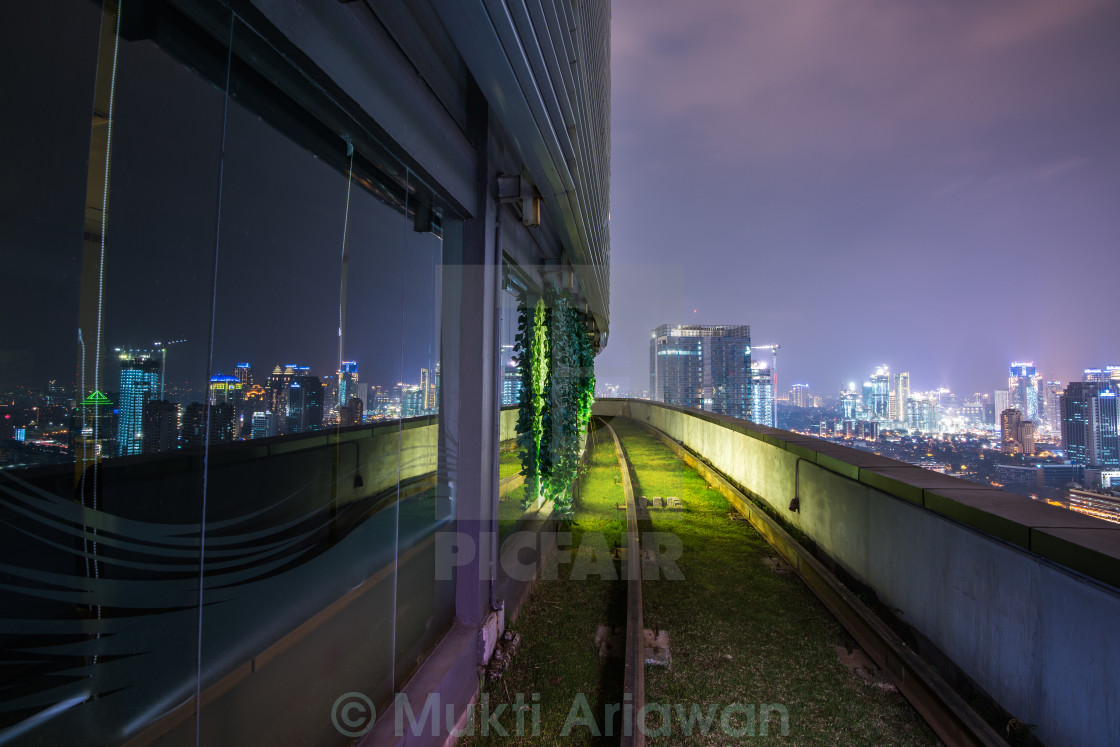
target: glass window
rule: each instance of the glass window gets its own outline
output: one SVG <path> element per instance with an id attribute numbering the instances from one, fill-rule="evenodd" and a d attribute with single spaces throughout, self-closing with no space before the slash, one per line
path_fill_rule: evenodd
<path id="1" fill-rule="evenodd" d="M 178 17 L 154 19 L 74 0 L 67 7 L 5 6 L 4 86 L 23 115 L 0 121 L 4 155 L 2 252 L 7 299 L 20 313 L 0 315 L 0 688 L 0 743 L 13 735 L 31 744 L 168 739 L 174 742 L 281 743 L 338 739 L 330 718 L 333 701 L 353 691 L 385 706 L 452 623 L 455 575 L 435 565 L 435 533 L 454 530 L 455 437 L 442 427 L 444 347 L 457 354 L 455 325 L 461 224 L 432 189 L 369 137 L 353 140 L 323 124 L 349 121 L 331 101 L 308 92 L 306 77 L 241 20 L 216 14 L 213 39 Z"/>

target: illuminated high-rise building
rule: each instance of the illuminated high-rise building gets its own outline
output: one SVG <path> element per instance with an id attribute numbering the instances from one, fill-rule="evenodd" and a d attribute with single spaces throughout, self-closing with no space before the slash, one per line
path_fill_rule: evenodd
<path id="1" fill-rule="evenodd" d="M 287 403 L 287 433 L 300 433 L 319 429 L 323 422 L 323 398 L 324 388 L 318 377 L 304 373 L 293 377 L 288 386 Z"/>
<path id="2" fill-rule="evenodd" d="M 1033 362 L 1013 362 L 1010 367 L 1010 374 L 1008 382 L 1009 402 L 1009 407 L 1019 410 L 1028 421 L 1037 422 L 1040 416 L 1039 395 L 1041 379 Z"/>
<path id="3" fill-rule="evenodd" d="M 910 376 L 908 372 L 899 372 L 893 375 L 894 390 L 891 396 L 892 407 L 890 417 L 891 421 L 904 421 L 906 418 L 906 402 L 910 396 Z"/>
<path id="4" fill-rule="evenodd" d="M 96 461 L 102 457 L 115 455 L 117 451 L 117 408 L 103 393 L 95 390 L 75 406 L 71 416 L 70 444 L 76 462 L 83 464 Z"/>
<path id="5" fill-rule="evenodd" d="M 878 367 L 870 378 L 869 382 L 865 384 L 865 404 L 872 418 L 881 420 L 890 418 L 889 405 L 889 388 L 890 378 L 889 369 L 886 365 Z"/>
<path id="6" fill-rule="evenodd" d="M 416 417 L 425 414 L 424 401 L 424 390 L 419 386 L 412 385 L 401 387 L 401 417 L 404 418 Z"/>
<path id="7" fill-rule="evenodd" d="M 243 389 L 252 386 L 254 382 L 253 381 L 252 371 L 249 363 L 238 363 L 236 367 L 236 375 L 238 380 L 242 385 Z"/>
<path id="8" fill-rule="evenodd" d="M 1034 454 L 1034 423 L 1028 420 L 1024 420 L 1020 411 L 1012 408 L 1003 411 L 1000 416 L 1001 434 L 1001 451 L 1006 454 L 1020 454 L 1029 456 Z"/>
<path id="9" fill-rule="evenodd" d="M 1068 458 L 1073 462 L 1093 467 L 1113 468 L 1120 466 L 1120 426 L 1116 392 L 1098 382 L 1070 382 L 1060 399 L 1062 444 Z"/>
<path id="10" fill-rule="evenodd" d="M 809 391 L 809 384 L 794 384 L 791 388 L 789 396 L 790 400 L 790 405 L 799 408 L 804 408 L 812 406 L 812 400 Z"/>
<path id="11" fill-rule="evenodd" d="M 232 405 L 236 408 L 241 399 L 243 382 L 236 376 L 219 374 L 211 377 L 209 385 L 209 404 L 218 404 L 227 403 Z"/>
<path id="12" fill-rule="evenodd" d="M 520 397 L 520 376 L 514 353 L 514 345 L 502 345 L 500 350 L 502 375 L 501 384 L 502 388 L 501 401 L 503 406 L 518 404 Z"/>
<path id="13" fill-rule="evenodd" d="M 419 389 L 421 400 L 421 414 L 436 414 L 438 409 L 440 371 L 440 365 L 438 361 L 434 369 L 421 368 Z"/>
<path id="14" fill-rule="evenodd" d="M 776 427 L 774 420 L 773 382 L 772 372 L 768 364 L 764 361 L 756 361 L 751 363 L 751 383 L 750 387 L 751 405 L 750 420 L 761 425 Z"/>
<path id="15" fill-rule="evenodd" d="M 1010 408 L 1010 398 L 1008 390 L 995 390 L 993 393 L 993 408 L 994 412 L 991 422 L 998 427 L 1000 413 Z"/>
<path id="16" fill-rule="evenodd" d="M 274 418 L 272 412 L 260 411 L 256 411 L 251 414 L 250 423 L 250 438 L 254 439 L 261 438 L 265 438 L 274 435 Z"/>
<path id="17" fill-rule="evenodd" d="M 432 413 L 438 413 L 439 407 L 441 376 L 441 363 L 437 361 L 435 367 L 433 381 L 431 387 L 429 409 Z"/>
<path id="18" fill-rule="evenodd" d="M 123 456 L 143 453 L 143 408 L 145 403 L 152 399 L 163 399 L 163 394 L 161 386 L 162 360 L 157 351 L 119 350 L 120 374 L 118 398 L 119 415 L 117 437 L 117 453 Z"/>
<path id="19" fill-rule="evenodd" d="M 337 398 L 333 405 L 339 407 L 348 406 L 349 400 L 357 396 L 358 370 L 358 364 L 354 361 L 343 361 L 338 372 Z"/>
<path id="20" fill-rule="evenodd" d="M 906 420 L 908 429 L 912 431 L 931 433 L 936 432 L 940 425 L 937 403 L 931 398 L 922 394 L 915 394 L 907 399 Z"/>
<path id="21" fill-rule="evenodd" d="M 1059 381 L 1045 381 L 1042 386 L 1041 395 L 1041 415 L 1047 431 L 1052 435 L 1060 432 L 1060 398 L 1065 386 Z"/>
<path id="22" fill-rule="evenodd" d="M 362 400 L 356 397 L 352 397 L 345 405 L 340 406 L 338 410 L 339 420 L 339 425 L 342 427 L 361 425 L 363 421 L 363 404 Z"/>
<path id="23" fill-rule="evenodd" d="M 843 416 L 843 420 L 850 420 L 854 421 L 857 417 L 859 406 L 859 396 L 854 390 L 854 382 L 849 389 L 841 392 L 841 405 Z"/>
<path id="24" fill-rule="evenodd" d="M 1102 384 L 1107 384 L 1109 379 L 1109 372 L 1103 369 L 1097 368 L 1088 368 L 1083 370 L 1083 377 L 1082 381 L 1086 382 Z"/>
<path id="25" fill-rule="evenodd" d="M 748 325 L 707 325 L 663 324 L 652 331 L 650 345 L 650 383 L 653 399 L 667 403 L 696 408 L 744 419 L 750 418 L 751 409 L 751 370 L 750 329 Z"/>
<path id="26" fill-rule="evenodd" d="M 297 376 L 307 376 L 310 368 L 287 363 L 285 366 L 276 365 L 267 381 L 268 399 L 268 411 L 273 413 L 275 420 L 273 426 L 276 435 L 285 434 L 289 432 L 290 420 L 288 416 L 290 400 L 290 385 Z"/>
<path id="27" fill-rule="evenodd" d="M 225 375 L 220 373 L 211 377 L 209 384 L 209 396 L 208 401 L 210 405 L 229 404 L 233 409 L 234 416 L 232 431 L 232 438 L 236 439 L 241 436 L 245 411 L 243 403 L 244 385 L 240 377 L 236 375 Z"/>

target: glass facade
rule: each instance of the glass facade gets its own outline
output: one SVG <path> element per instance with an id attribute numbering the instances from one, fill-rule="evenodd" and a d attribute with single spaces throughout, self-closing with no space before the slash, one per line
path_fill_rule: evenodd
<path id="1" fill-rule="evenodd" d="M 776 427 L 774 415 L 775 407 L 773 385 L 773 371 L 765 361 L 755 361 L 751 367 L 751 413 L 750 420 L 761 425 L 772 427 Z"/>
<path id="2" fill-rule="evenodd" d="M 1107 386 L 1097 382 L 1070 382 L 1060 399 L 1062 443 L 1068 459 L 1076 463 L 1093 467 L 1112 468 L 1120 467 L 1120 412 L 1117 405 L 1117 393 Z"/>
<path id="3" fill-rule="evenodd" d="M 749 326 L 661 325 L 652 331 L 650 345 L 650 388 L 653 399 L 671 404 L 702 409 L 743 419 L 751 416 L 751 362 Z"/>
<path id="4" fill-rule="evenodd" d="M 1038 374 L 1035 365 L 1029 362 L 1015 362 L 1010 365 L 1008 382 L 1009 388 L 1009 406 L 1019 410 L 1026 419 L 1037 423 L 1040 418 L 1040 391 L 1042 379 Z"/>
<path id="5" fill-rule="evenodd" d="M 456 275 L 443 273 L 448 253 L 459 253 L 459 216 L 426 182 L 389 154 L 315 136 L 316 124 L 276 90 L 276 80 L 295 74 L 249 24 L 214 5 L 215 38 L 144 27 L 151 19 L 109 3 L 6 6 L 5 83 L 23 116 L 4 125 L 5 275 L 30 287 L 9 300 L 30 313 L 3 321 L 3 396 L 36 435 L 17 456 L 5 445 L 0 530 L 3 675 L 0 742 L 113 744 L 159 736 L 175 743 L 285 743 L 339 739 L 328 717 L 302 721 L 294 715 L 309 709 L 327 715 L 337 694 L 354 690 L 384 704 L 453 622 L 455 577 L 434 573 L 433 536 L 455 522 L 451 508 L 449 439 L 442 438 L 436 385 L 420 419 L 396 418 L 342 438 L 322 382 L 346 374 L 340 394 L 353 395 L 357 369 L 386 390 L 436 370 L 448 335 L 440 309 Z M 249 408 L 240 391 L 291 359 L 301 365 Z M 182 22 L 171 10 L 156 25 Z M 34 68 L 34 81 L 13 71 Z"/>

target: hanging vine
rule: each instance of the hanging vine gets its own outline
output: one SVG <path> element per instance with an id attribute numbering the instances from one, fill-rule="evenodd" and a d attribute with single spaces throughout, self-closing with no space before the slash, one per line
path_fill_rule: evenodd
<path id="1" fill-rule="evenodd" d="M 531 308 L 524 297 L 519 310 L 518 331 L 515 340 L 515 355 L 520 376 L 519 410 L 516 432 L 525 484 L 522 506 L 526 507 L 542 494 L 542 478 L 547 469 L 548 442 L 545 424 L 546 416 L 545 397 L 548 385 L 549 343 L 547 311 L 542 298 Z"/>
<path id="2" fill-rule="evenodd" d="M 587 332 L 584 316 L 567 296 L 546 285 L 543 295 L 531 309 L 527 302 L 521 305 L 515 350 L 520 376 L 521 393 L 517 429 L 523 474 L 527 478 L 522 506 L 527 507 L 539 497 L 552 500 L 555 513 L 570 518 L 572 511 L 572 488 L 577 477 L 584 436 L 590 418 L 594 387 L 593 364 L 594 350 Z"/>

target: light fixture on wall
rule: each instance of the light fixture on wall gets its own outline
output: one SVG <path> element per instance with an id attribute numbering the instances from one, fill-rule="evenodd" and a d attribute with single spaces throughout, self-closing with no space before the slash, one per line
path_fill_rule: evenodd
<path id="1" fill-rule="evenodd" d="M 541 218 L 541 197 L 527 180 L 520 175 L 498 175 L 498 199 L 501 204 L 520 204 L 522 224 L 526 226 L 539 226 Z"/>

